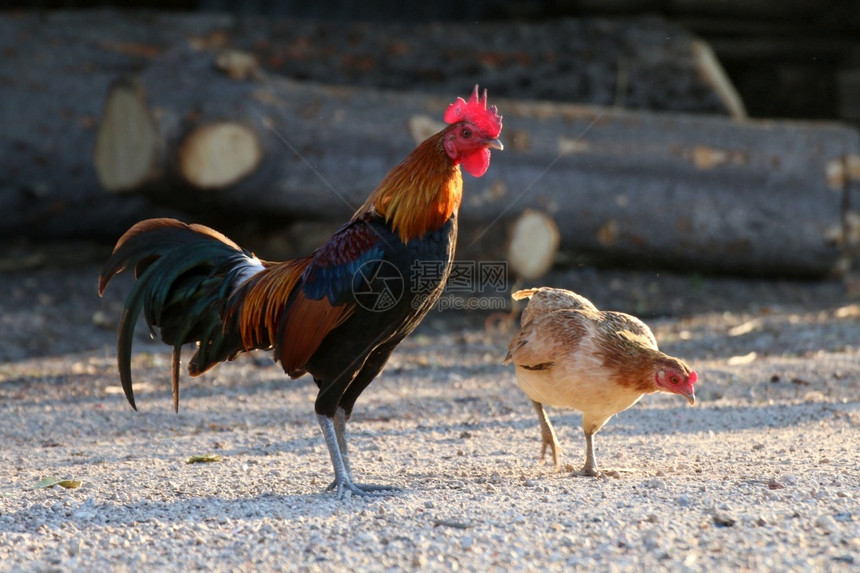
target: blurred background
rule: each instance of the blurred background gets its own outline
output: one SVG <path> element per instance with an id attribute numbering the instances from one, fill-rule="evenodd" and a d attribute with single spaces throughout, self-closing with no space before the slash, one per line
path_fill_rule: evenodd
<path id="1" fill-rule="evenodd" d="M 296 256 L 319 244 L 358 205 L 392 165 L 437 126 L 446 102 L 480 84 L 505 114 L 504 152 L 496 154 L 488 178 L 467 181 L 459 256 L 482 260 L 541 258 L 562 269 L 586 265 L 681 269 L 685 271 L 767 276 L 850 277 L 860 237 L 856 196 L 860 178 L 860 4 L 849 0 L 630 0 L 423 2 L 176 1 L 69 1 L 0 2 L 0 172 L 0 233 L 11 269 L 27 263 L 33 242 L 111 242 L 131 224 L 144 217 L 167 215 L 211 224 L 270 258 Z M 547 272 L 547 264 L 515 271 L 528 278 Z M 67 256 L 76 257 L 89 250 L 80 246 Z"/>
<path id="2" fill-rule="evenodd" d="M 751 117 L 841 119 L 854 122 L 860 121 L 860 4 L 851 0 L 553 0 L 540 1 L 490 0 L 467 2 L 444 0 L 432 2 L 407 3 L 391 0 L 298 2 L 286 0 L 179 0 L 175 1 L 135 0 L 124 2 L 72 0 L 6 1 L 0 2 L 2 9 L 28 10 L 126 8 L 181 12 L 224 12 L 238 15 L 348 22 L 353 21 L 426 23 L 430 21 L 488 22 L 513 21 L 526 23 L 569 18 L 596 17 L 618 19 L 647 15 L 665 19 L 702 38 L 710 44 L 738 91 Z"/>

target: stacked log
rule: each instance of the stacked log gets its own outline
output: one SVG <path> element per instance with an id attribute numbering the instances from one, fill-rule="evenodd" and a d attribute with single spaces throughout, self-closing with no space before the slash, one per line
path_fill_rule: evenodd
<path id="1" fill-rule="evenodd" d="M 388 171 L 425 135 L 437 128 L 441 113 L 454 95 L 465 95 L 473 84 L 459 86 L 468 75 L 489 81 L 490 96 L 505 115 L 505 151 L 494 153 L 490 172 L 482 179 L 467 178 L 461 220 L 460 257 L 500 260 L 509 255 L 505 245 L 525 245 L 522 259 L 528 262 L 538 246 L 554 253 L 553 232 L 544 232 L 536 244 L 516 239 L 524 212 L 543 213 L 546 229 L 558 227 L 558 261 L 668 266 L 694 271 L 819 276 L 848 268 L 858 249 L 858 131 L 839 124 L 740 120 L 723 108 L 724 115 L 693 115 L 573 104 L 516 94 L 503 80 L 496 91 L 492 78 L 506 78 L 505 58 L 496 58 L 494 72 L 466 70 L 445 93 L 436 93 L 439 82 L 417 82 L 413 91 L 292 79 L 271 72 L 285 53 L 297 59 L 320 46 L 298 32 L 278 48 L 265 34 L 278 26 L 243 27 L 230 18 L 186 19 L 158 15 L 117 28 L 126 41 L 112 41 L 109 12 L 85 24 L 68 15 L 35 22 L 29 16 L 0 18 L 0 39 L 9 58 L 2 111 L 7 134 L 0 152 L 0 168 L 8 174 L 0 200 L 0 236 L 118 236 L 134 219 L 168 213 L 250 234 L 282 229 L 297 249 L 308 248 L 307 233 L 323 237 L 346 219 Z M 348 58 L 348 71 L 377 68 Z M 627 94 L 620 75 L 613 82 L 613 94 Z M 726 90 L 708 101 L 731 101 Z M 35 38 L 38 50 L 22 47 Z M 143 42 L 141 30 L 153 32 Z"/>
<path id="2" fill-rule="evenodd" d="M 562 251 L 575 252 L 593 261 L 760 274 L 821 275 L 839 269 L 847 238 L 846 199 L 856 181 L 851 166 L 860 153 L 857 131 L 834 124 L 733 120 L 729 118 L 635 112 L 552 103 L 492 98 L 505 115 L 505 151 L 495 153 L 489 173 L 481 179 L 468 178 L 461 216 L 461 256 L 502 257 L 510 226 L 526 208 L 546 213 L 558 224 Z M 279 78 L 234 80 L 212 67 L 209 54 L 192 50 L 173 54 L 179 61 L 150 68 L 137 79 L 149 95 L 143 117 L 158 117 L 160 159 L 134 188 L 155 198 L 160 204 L 186 209 L 199 206 L 258 219 L 344 221 L 384 175 L 414 144 L 416 125 L 432 128 L 450 99 L 432 95 L 316 85 Z M 253 168 L 240 178 L 220 186 L 193 184 L 183 150 L 191 139 L 215 138 L 231 125 L 241 126 L 248 134 L 233 138 L 231 156 Z M 122 137 L 107 116 L 99 136 L 121 138 L 104 148 L 120 146 Z M 194 90 L 181 90 L 188 72 L 193 70 Z M 122 85 L 111 92 L 129 98 Z"/>

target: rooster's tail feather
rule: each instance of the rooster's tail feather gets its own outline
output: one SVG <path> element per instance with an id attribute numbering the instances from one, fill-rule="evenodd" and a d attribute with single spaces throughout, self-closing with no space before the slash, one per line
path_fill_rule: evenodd
<path id="1" fill-rule="evenodd" d="M 239 284 L 263 268 L 263 264 L 255 257 L 218 232 L 200 225 L 189 225 L 173 219 L 151 219 L 137 224 L 120 238 L 99 279 L 99 294 L 103 293 L 108 283 L 115 274 L 130 266 L 134 267 L 137 281 L 127 297 L 119 328 L 117 352 L 122 387 L 130 404 L 136 409 L 131 378 L 131 355 L 134 327 L 142 310 L 151 333 L 174 347 L 172 375 L 174 407 L 178 408 L 179 382 L 179 359 L 182 345 L 189 342 L 198 342 L 198 348 L 189 366 L 190 375 L 199 375 L 221 361 L 232 358 L 243 349 L 238 330 L 223 322 L 222 313 L 225 303 Z"/>

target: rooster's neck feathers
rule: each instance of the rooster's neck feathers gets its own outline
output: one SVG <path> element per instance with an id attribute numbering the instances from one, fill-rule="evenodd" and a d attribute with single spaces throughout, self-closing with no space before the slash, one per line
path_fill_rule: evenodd
<path id="1" fill-rule="evenodd" d="M 391 170 L 353 217 L 354 220 L 372 213 L 382 216 L 404 243 L 412 239 L 419 238 L 427 233 L 440 227 L 458 211 L 462 197 L 462 176 L 459 165 L 447 155 L 443 145 L 445 130 L 420 143 L 399 165 Z"/>

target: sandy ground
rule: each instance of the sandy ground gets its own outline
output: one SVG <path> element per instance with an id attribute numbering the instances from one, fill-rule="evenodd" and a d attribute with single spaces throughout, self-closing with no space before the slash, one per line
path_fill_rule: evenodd
<path id="1" fill-rule="evenodd" d="M 184 384 L 180 413 L 173 414 L 170 403 L 168 347 L 150 342 L 141 328 L 133 364 L 140 413 L 131 411 L 117 384 L 113 329 L 128 282 L 118 284 L 101 302 L 95 295 L 95 264 L 0 274 L 0 571 L 281 570 L 383 570 L 856 571 L 860 563 L 860 307 L 834 282 L 758 281 L 585 269 L 551 277 L 542 282 L 578 290 L 603 307 L 637 313 L 648 321 L 665 351 L 688 360 L 700 372 L 699 403 L 692 409 L 679 396 L 653 395 L 612 419 L 596 438 L 598 464 L 619 471 L 619 478 L 589 479 L 568 475 L 584 461 L 584 445 L 577 412 L 550 410 L 562 444 L 563 472 L 538 463 L 539 433 L 531 404 L 516 386 L 511 368 L 500 365 L 511 333 L 484 312 L 436 312 L 396 351 L 385 372 L 360 399 L 350 428 L 353 465 L 359 480 L 398 485 L 402 492 L 377 498 L 336 500 L 322 491 L 331 479 L 330 463 L 313 412 L 314 386 L 307 378 L 290 382 L 265 354 L 249 355 Z M 80 480 L 79 489 L 33 487 L 46 476 Z M 188 456 L 221 455 L 221 462 L 187 464 Z"/>

